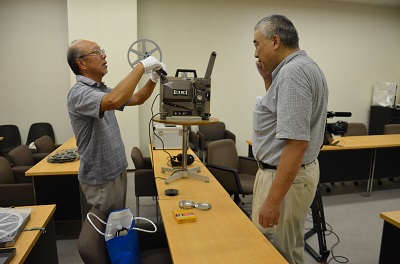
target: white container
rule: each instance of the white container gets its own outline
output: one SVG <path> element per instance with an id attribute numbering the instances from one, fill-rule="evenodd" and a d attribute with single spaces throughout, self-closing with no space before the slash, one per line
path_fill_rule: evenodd
<path id="1" fill-rule="evenodd" d="M 183 126 L 181 125 L 155 125 L 153 128 L 153 148 L 156 149 L 169 149 L 182 149 L 183 137 Z"/>

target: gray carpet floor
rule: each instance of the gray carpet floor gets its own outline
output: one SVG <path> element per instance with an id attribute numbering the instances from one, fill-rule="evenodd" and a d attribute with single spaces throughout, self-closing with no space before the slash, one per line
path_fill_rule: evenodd
<path id="1" fill-rule="evenodd" d="M 328 259 L 330 263 L 373 264 L 377 264 L 379 259 L 380 245 L 383 225 L 383 221 L 379 216 L 380 212 L 400 210 L 400 178 L 395 178 L 395 181 L 383 180 L 383 185 L 378 185 L 376 181 L 373 186 L 373 191 L 369 197 L 365 196 L 367 182 L 359 182 L 358 186 L 354 185 L 353 182 L 337 183 L 333 186 L 331 192 L 327 192 L 324 186 L 321 187 L 321 191 L 327 229 L 334 232 L 326 231 L 326 237 L 327 249 L 331 251 Z M 79 264 L 83 263 L 77 250 L 77 240 L 73 239 L 64 239 L 62 240 L 57 240 L 57 246 L 60 264 Z M 140 214 L 156 222 L 155 207 L 155 201 L 151 198 L 141 198 Z M 306 241 L 319 254 L 319 247 L 316 233 Z M 134 212 L 135 208 L 135 197 L 133 192 L 128 192 L 127 204 Z M 305 263 L 318 263 L 306 250 L 305 252 Z M 251 196 L 244 197 L 245 207 L 247 211 L 251 211 Z M 310 210 L 310 216 L 306 225 L 306 231 L 312 228 L 312 219 Z M 134 190 L 133 181 L 128 180 L 128 190 Z"/>

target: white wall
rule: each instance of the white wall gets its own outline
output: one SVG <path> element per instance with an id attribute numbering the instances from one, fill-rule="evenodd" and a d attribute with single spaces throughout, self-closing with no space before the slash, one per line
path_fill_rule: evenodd
<path id="1" fill-rule="evenodd" d="M 67 17 L 67 5 L 65 0 L 20 0 L 16 1 L 8 0 L 0 0 L 0 78 L 1 82 L 0 91 L 0 124 L 15 124 L 19 127 L 22 139 L 22 144 L 26 142 L 28 131 L 31 124 L 37 122 L 50 122 L 54 128 L 57 143 L 62 143 L 72 136 L 72 132 L 66 108 L 66 97 L 70 87 L 68 66 L 66 60 L 66 52 L 68 41 L 67 30 L 68 26 Z"/>
<path id="2" fill-rule="evenodd" d="M 300 46 L 319 64 L 326 74 L 330 90 L 329 111 L 350 111 L 354 115 L 344 121 L 363 122 L 368 124 L 373 84 L 378 81 L 391 81 L 399 83 L 400 73 L 400 55 L 398 48 L 400 41 L 400 8 L 374 6 L 323 1 L 294 1 L 240 0 L 222 1 L 208 0 L 198 1 L 172 0 L 168 1 L 156 0 L 150 1 L 138 0 L 138 38 L 147 38 L 155 41 L 160 47 L 163 53 L 163 61 L 167 66 L 169 75 L 174 75 L 176 68 L 197 69 L 198 75 L 203 77 L 211 51 L 217 51 L 217 56 L 212 77 L 211 115 L 226 123 L 228 129 L 236 134 L 239 154 L 245 156 L 247 149 L 246 140 L 252 137 L 252 111 L 256 96 L 263 94 L 263 83 L 255 69 L 254 62 L 253 27 L 261 18 L 274 13 L 284 14 L 290 18 L 297 28 L 300 39 Z M 141 144 L 148 143 L 145 125 L 150 117 L 150 102 L 140 107 Z"/>
<path id="3" fill-rule="evenodd" d="M 137 39 L 137 7 L 136 0 L 116 0 L 112 1 L 104 0 L 67 0 L 68 4 L 68 29 L 69 43 L 76 39 L 90 39 L 96 42 L 106 51 L 108 67 L 108 74 L 103 78 L 103 82 L 110 87 L 116 86 L 132 69 L 129 64 L 127 58 L 128 49 L 133 42 Z M 126 107 L 123 112 L 116 111 L 116 113 L 125 147 L 125 149 L 128 159 L 129 167 L 133 169 L 133 163 L 130 157 L 130 153 L 133 146 L 139 146 L 138 111 L 138 107 Z M 76 83 L 75 75 L 70 70 L 71 78 L 70 86 Z"/>
<path id="4" fill-rule="evenodd" d="M 163 60 L 167 65 L 169 74 L 173 74 L 177 68 L 195 68 L 200 76 L 204 76 L 211 50 L 218 53 L 212 77 L 212 115 L 225 122 L 228 128 L 237 135 L 239 154 L 246 154 L 247 147 L 245 140 L 251 137 L 252 111 L 255 97 L 262 93 L 262 83 L 254 68 L 253 28 L 258 19 L 273 13 L 285 13 L 295 24 L 299 32 L 301 48 L 306 50 L 320 65 L 325 72 L 330 86 L 329 111 L 351 111 L 354 115 L 345 121 L 358 121 L 368 123 L 369 109 L 372 98 L 372 86 L 377 81 L 400 81 L 400 54 L 397 47 L 400 42 L 400 8 L 362 5 L 323 1 L 304 1 L 234 0 L 229 1 L 137 0 L 98 1 L 94 0 L 0 0 L 0 81 L 0 124 L 17 124 L 25 143 L 30 123 L 45 121 L 53 123 L 57 143 L 62 143 L 73 135 L 66 107 L 66 96 L 73 82 L 66 60 L 66 50 L 70 41 L 77 38 L 89 38 L 95 40 L 106 50 L 109 72 L 103 80 L 112 87 L 130 71 L 127 59 L 127 49 L 136 39 L 145 38 L 153 40 L 162 48 Z M 148 127 L 153 97 L 138 110 L 130 107 L 118 115 L 127 153 L 135 145 L 139 145 L 147 153 Z M 155 112 L 159 111 L 156 101 Z"/>
<path id="5" fill-rule="evenodd" d="M 99 0 L 20 0 L 16 1 L 6 0 L 0 0 L 0 33 L 1 37 L 0 56 L 0 79 L 2 80 L 0 100 L 0 124 L 15 124 L 20 128 L 22 143 L 25 143 L 30 125 L 35 122 L 50 122 L 54 127 L 56 139 L 56 143 L 63 143 L 73 135 L 66 107 L 66 100 L 68 92 L 75 82 L 75 78 L 67 63 L 66 54 L 69 43 L 73 40 L 79 38 L 87 38 L 96 41 L 106 50 L 109 72 L 103 80 L 112 88 L 132 70 L 127 61 L 127 52 L 129 47 L 137 38 L 137 7 L 136 0 L 117 0 L 113 1 Z M 117 114 L 130 166 L 134 167 L 130 158 L 130 151 L 133 146 L 139 145 L 138 116 L 138 108 L 127 107 L 124 112 Z"/>

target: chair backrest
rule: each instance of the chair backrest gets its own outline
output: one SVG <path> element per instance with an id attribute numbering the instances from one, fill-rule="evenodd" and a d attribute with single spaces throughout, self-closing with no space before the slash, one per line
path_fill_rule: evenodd
<path id="1" fill-rule="evenodd" d="M 242 189 L 238 175 L 239 171 L 239 159 L 234 141 L 230 139 L 224 139 L 211 142 L 208 147 L 208 162 L 206 166 L 209 170 L 223 187 L 230 195 L 242 193 Z M 216 169 L 214 166 L 220 167 Z M 221 169 L 221 167 L 225 168 L 227 169 Z M 235 174 L 234 169 L 236 172 Z"/>
<path id="2" fill-rule="evenodd" d="M 11 184 L 15 183 L 15 180 L 14 175 L 9 162 L 6 158 L 0 156 L 0 184 Z"/>
<path id="3" fill-rule="evenodd" d="M 0 137 L 4 138 L 1 143 L 1 148 L 2 146 L 3 153 L 7 153 L 16 147 L 20 145 L 21 145 L 21 138 L 19 128 L 15 125 L 0 125 Z"/>
<path id="4" fill-rule="evenodd" d="M 135 167 L 135 170 L 147 169 L 151 169 L 153 167 L 148 167 L 140 149 L 137 147 L 133 147 L 131 151 L 131 157 Z"/>
<path id="5" fill-rule="evenodd" d="M 352 123 L 348 123 L 348 129 L 346 133 L 342 136 L 353 136 L 368 135 L 367 128 L 365 124 L 363 123 L 358 123 L 350 122 Z"/>
<path id="6" fill-rule="evenodd" d="M 384 132 L 382 133 L 387 134 L 400 134 L 400 124 L 387 124 L 385 125 L 384 126 Z"/>
<path id="7" fill-rule="evenodd" d="M 9 156 L 14 167 L 15 166 L 31 166 L 35 165 L 35 162 L 34 157 L 32 152 L 27 145 L 20 145 L 9 152 Z"/>
<path id="8" fill-rule="evenodd" d="M 210 143 L 208 147 L 208 159 L 207 163 L 209 164 L 216 165 L 233 169 L 239 170 L 239 159 L 235 143 L 232 139 L 223 139 L 222 140 L 218 140 Z"/>
<path id="9" fill-rule="evenodd" d="M 46 135 L 44 135 L 34 141 L 34 143 L 36 147 L 38 153 L 50 153 L 54 151 L 56 147 L 55 146 L 54 142 L 50 136 Z"/>
<path id="10" fill-rule="evenodd" d="M 87 218 L 86 218 L 82 226 L 80 234 L 78 240 L 78 250 L 81 257 L 85 264 L 107 264 L 111 263 L 106 245 L 104 236 L 97 232 L 93 227 Z M 101 211 L 93 207 L 89 212 L 93 213 L 101 219 L 106 222 L 108 218 Z M 92 216 L 91 219 L 93 223 L 100 231 L 105 232 L 105 225 L 100 222 L 99 220 Z"/>
<path id="11" fill-rule="evenodd" d="M 26 145 L 28 145 L 36 140 L 42 136 L 47 135 L 55 142 L 55 137 L 53 128 L 51 124 L 46 122 L 40 122 L 36 123 L 33 123 L 30 127 L 27 138 Z"/>
<path id="12" fill-rule="evenodd" d="M 153 169 L 140 169 L 135 171 L 134 179 L 135 187 L 135 195 L 136 197 L 147 196 L 158 196 L 157 189 L 154 176 L 154 172 Z"/>
<path id="13" fill-rule="evenodd" d="M 225 137 L 225 124 L 222 122 L 217 122 L 217 123 L 205 125 L 199 125 L 199 130 L 205 137 L 207 142 L 208 141 L 213 141 L 226 138 Z"/>

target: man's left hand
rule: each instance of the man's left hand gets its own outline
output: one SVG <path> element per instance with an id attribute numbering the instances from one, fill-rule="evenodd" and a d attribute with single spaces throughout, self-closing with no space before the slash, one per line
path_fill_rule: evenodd
<path id="1" fill-rule="evenodd" d="M 259 218 L 259 223 L 262 227 L 267 228 L 272 228 L 273 226 L 278 224 L 280 215 L 281 213 L 281 207 L 280 203 L 271 203 L 267 201 L 265 201 L 263 205 L 260 209 Z"/>

